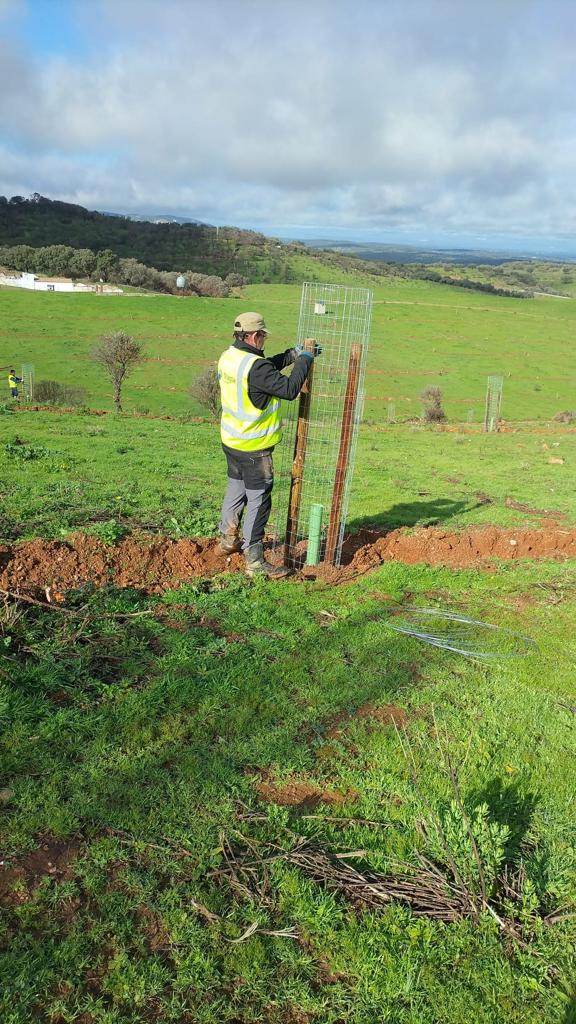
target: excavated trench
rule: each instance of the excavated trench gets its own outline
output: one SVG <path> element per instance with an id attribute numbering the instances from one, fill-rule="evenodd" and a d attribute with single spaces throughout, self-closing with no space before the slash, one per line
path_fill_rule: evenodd
<path id="1" fill-rule="evenodd" d="M 62 601 L 66 592 L 86 585 L 128 587 L 157 594 L 199 577 L 207 577 L 224 572 L 242 572 L 244 563 L 240 555 L 227 556 L 219 552 L 216 539 L 173 539 L 139 533 L 130 535 L 113 547 L 92 535 L 77 533 L 64 540 L 36 539 L 11 545 L 0 545 L 0 590 L 32 596 L 40 594 L 50 601 Z M 422 564 L 462 568 L 470 567 L 493 568 L 499 560 L 522 559 L 576 559 L 576 528 L 516 529 L 491 526 L 453 532 L 438 528 L 423 528 L 411 531 L 399 529 L 384 534 L 366 530 L 347 538 L 343 553 L 343 565 L 338 568 L 323 564 L 296 572 L 296 578 L 321 580 L 334 584 L 346 582 L 391 560 L 409 564 Z"/>

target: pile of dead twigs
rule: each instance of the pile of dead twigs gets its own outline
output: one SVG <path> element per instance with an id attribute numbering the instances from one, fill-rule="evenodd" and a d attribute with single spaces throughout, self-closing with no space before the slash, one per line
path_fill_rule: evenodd
<path id="1" fill-rule="evenodd" d="M 521 903 L 526 877 L 523 867 L 514 872 L 503 870 L 497 900 L 473 891 L 454 863 L 452 868 L 435 863 L 420 852 L 415 853 L 415 863 L 396 861 L 393 872 L 381 873 L 355 867 L 350 861 L 365 859 L 370 855 L 364 850 L 335 852 L 322 848 L 315 839 L 296 834 L 285 827 L 283 837 L 293 839 L 288 849 L 273 842 L 264 842 L 235 830 L 233 841 L 221 836 L 222 866 L 209 874 L 216 882 L 226 882 L 235 894 L 258 904 L 264 910 L 273 910 L 274 904 L 270 866 L 280 861 L 292 865 L 325 888 L 341 896 L 358 908 L 382 909 L 393 901 L 408 906 L 413 914 L 448 923 L 467 918 L 478 919 L 483 912 L 489 913 L 497 922 L 502 933 L 525 948 L 529 948 L 514 916 L 504 916 L 500 908 L 504 902 L 508 908 Z M 565 910 L 539 916 L 543 924 L 552 925 L 573 914 Z M 250 821 L 250 814 L 242 814 L 243 821 Z M 261 815 L 254 814 L 255 821 L 261 821 Z"/>
<path id="2" fill-rule="evenodd" d="M 259 903 L 262 909 L 273 910 L 271 867 L 278 860 L 293 866 L 320 885 L 342 897 L 357 908 L 381 909 L 393 902 L 407 906 L 413 914 L 448 923 L 468 918 L 476 922 L 486 913 L 496 921 L 503 936 L 534 953 L 531 942 L 539 925 L 552 925 L 575 915 L 573 906 L 564 906 L 550 912 L 543 899 L 536 898 L 521 857 L 514 864 L 507 854 L 508 827 L 492 821 L 486 803 L 469 810 L 463 798 L 457 770 L 449 750 L 448 737 L 442 735 L 434 715 L 434 730 L 438 755 L 437 770 L 445 776 L 451 797 L 449 811 L 440 813 L 427 798 L 419 776 L 414 752 L 405 736 L 396 730 L 414 793 L 423 813 L 416 826 L 422 842 L 410 861 L 390 860 L 387 873 L 375 872 L 369 868 L 370 853 L 364 850 L 338 850 L 320 839 L 317 828 L 312 835 L 302 835 L 300 829 L 308 816 L 321 821 L 321 815 L 301 816 L 294 831 L 287 822 L 272 840 L 256 837 L 266 835 L 266 815 L 243 806 L 236 817 L 241 828 L 221 839 L 222 865 L 210 875 L 215 881 L 224 882 L 238 895 Z M 356 824 L 392 826 L 388 823 L 342 818 L 352 827 Z M 329 815 L 327 822 L 340 821 Z"/>

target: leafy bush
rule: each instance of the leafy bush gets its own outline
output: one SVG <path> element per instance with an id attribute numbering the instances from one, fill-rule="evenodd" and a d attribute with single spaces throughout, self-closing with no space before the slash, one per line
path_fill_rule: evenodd
<path id="1" fill-rule="evenodd" d="M 222 278 L 215 275 L 207 275 L 199 273 L 187 273 L 188 286 L 191 290 L 202 296 L 215 297 L 228 297 L 230 290 L 228 285 Z"/>
<path id="2" fill-rule="evenodd" d="M 248 282 L 247 278 L 238 273 L 232 272 L 226 276 L 225 280 L 225 284 L 230 288 L 236 288 L 245 286 Z"/>
<path id="3" fill-rule="evenodd" d="M 189 389 L 189 396 L 208 409 L 212 417 L 216 418 L 220 415 L 221 407 L 220 389 L 217 370 L 215 366 L 208 368 L 193 381 Z"/>
<path id="4" fill-rule="evenodd" d="M 36 385 L 34 391 L 34 398 L 37 402 L 50 405 L 69 406 L 81 406 L 86 404 L 87 394 L 84 388 L 60 384 L 57 380 L 40 380 Z"/>
<path id="5" fill-rule="evenodd" d="M 434 387 L 428 387 L 421 392 L 420 396 L 421 400 L 425 403 L 423 411 L 423 418 L 426 423 L 433 423 L 444 422 L 447 418 L 446 414 L 442 407 L 442 392 L 440 388 Z"/>

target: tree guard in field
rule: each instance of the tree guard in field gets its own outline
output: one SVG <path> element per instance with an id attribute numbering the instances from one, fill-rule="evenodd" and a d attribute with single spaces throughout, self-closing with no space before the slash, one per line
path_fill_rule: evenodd
<path id="1" fill-rule="evenodd" d="M 503 386 L 503 376 L 494 375 L 487 378 L 487 386 L 484 428 L 486 432 L 495 432 L 498 428 L 498 423 L 500 418 Z"/>
<path id="2" fill-rule="evenodd" d="M 359 423 L 362 415 L 364 377 L 371 321 L 372 293 L 367 289 L 336 285 L 305 283 L 302 292 L 297 341 L 313 338 L 322 346 L 322 353 L 314 362 L 313 369 L 298 402 L 285 407 L 286 442 L 275 487 L 276 511 L 275 546 L 282 545 L 284 558 L 290 566 L 314 565 L 322 560 L 339 565 L 347 514 Z"/>
<path id="3" fill-rule="evenodd" d="M 34 398 L 34 364 L 22 364 L 21 376 L 22 378 L 22 393 L 25 400 L 29 402 L 32 402 Z"/>

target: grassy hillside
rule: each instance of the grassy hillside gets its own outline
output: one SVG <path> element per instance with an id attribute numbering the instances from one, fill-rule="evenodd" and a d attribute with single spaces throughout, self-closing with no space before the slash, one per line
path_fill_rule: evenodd
<path id="1" fill-rule="evenodd" d="M 223 228 L 217 232 L 216 228 L 200 223 L 190 224 L 137 222 L 123 216 L 115 216 L 88 210 L 80 206 L 35 195 L 28 199 L 14 197 L 9 201 L 0 196 L 0 246 L 26 245 L 38 247 L 62 244 L 95 251 L 112 250 L 118 257 L 133 257 L 160 270 L 190 270 L 225 275 L 232 271 L 245 272 L 250 265 L 253 275 L 259 276 L 253 261 L 274 256 L 274 241 L 258 233 L 234 228 Z"/>
<path id="2" fill-rule="evenodd" d="M 576 297 L 576 264 L 536 260 L 511 261 L 497 266 L 478 265 L 472 266 L 459 266 L 439 264 L 430 267 L 459 279 L 490 284 L 500 288 L 525 289 L 531 292 L 543 292 L 570 297 Z"/>
<path id="3" fill-rule="evenodd" d="M 480 294 L 436 284 L 395 278 L 374 286 L 373 326 L 367 376 L 366 420 L 379 424 L 386 420 L 389 401 L 394 403 L 397 417 L 417 416 L 421 413 L 420 391 L 430 385 L 442 387 L 448 417 L 465 421 L 470 413 L 476 422 L 482 420 L 487 374 L 501 373 L 505 376 L 503 410 L 505 420 L 549 419 L 562 410 L 575 408 L 572 352 L 576 302 L 551 298 L 520 300 Z M 124 329 L 146 344 L 147 361 L 125 385 L 126 409 L 173 415 L 197 414 L 203 411 L 186 397 L 192 377 L 216 359 L 229 340 L 234 316 L 243 308 L 262 310 L 271 328 L 270 351 L 276 351 L 291 344 L 296 332 L 300 299 L 299 285 L 255 285 L 228 299 L 181 298 L 133 293 L 119 296 L 41 294 L 0 287 L 0 364 L 33 362 L 37 379 L 53 379 L 86 387 L 90 406 L 111 408 L 110 388 L 87 356 L 96 338 L 103 332 Z M 313 256 L 294 256 L 303 277 L 370 285 L 370 279 L 359 273 L 352 276 L 319 265 Z"/>

